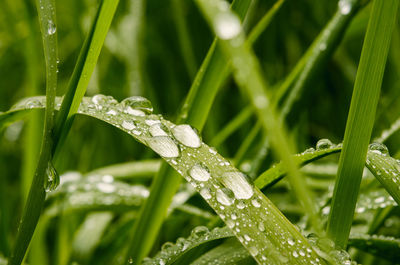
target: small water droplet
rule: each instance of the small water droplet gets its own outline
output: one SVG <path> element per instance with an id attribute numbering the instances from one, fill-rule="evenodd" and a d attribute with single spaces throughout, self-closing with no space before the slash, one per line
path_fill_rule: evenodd
<path id="1" fill-rule="evenodd" d="M 339 9 L 342 14 L 345 15 L 349 14 L 351 12 L 352 6 L 350 2 L 348 1 L 350 0 L 340 0 L 338 3 Z"/>
<path id="2" fill-rule="evenodd" d="M 386 156 L 390 154 L 389 153 L 388 149 L 384 144 L 378 143 L 373 143 L 369 145 L 369 150 L 374 153 Z"/>
<path id="3" fill-rule="evenodd" d="M 211 176 L 209 170 L 205 167 L 201 165 L 197 164 L 196 163 L 189 171 L 189 175 L 194 179 L 198 181 L 207 181 L 210 177 Z"/>
<path id="4" fill-rule="evenodd" d="M 211 199 L 212 196 L 209 189 L 205 188 L 204 188 L 200 190 L 200 193 L 203 198 L 207 200 L 210 199 Z"/>
<path id="5" fill-rule="evenodd" d="M 136 126 L 133 122 L 129 121 L 126 121 L 124 120 L 121 125 L 124 129 L 128 130 L 132 130 L 136 128 Z"/>
<path id="6" fill-rule="evenodd" d="M 246 177 L 243 173 L 234 171 L 230 172 L 228 172 L 224 173 L 221 179 L 221 181 L 224 185 L 226 187 L 233 191 L 234 194 L 237 199 L 247 199 L 251 198 L 254 192 L 252 187 L 246 179 Z"/>
<path id="7" fill-rule="evenodd" d="M 44 182 L 44 187 L 47 193 L 55 190 L 59 184 L 60 182 L 60 178 L 58 174 L 51 161 L 49 159 L 48 165 L 46 169 L 46 174 Z"/>
<path id="8" fill-rule="evenodd" d="M 147 99 L 143 97 L 139 96 L 134 96 L 127 98 L 122 101 L 121 104 L 123 107 L 125 112 L 136 116 L 145 116 L 145 114 L 150 114 L 153 112 L 153 108 L 151 102 Z"/>
<path id="9" fill-rule="evenodd" d="M 261 206 L 258 200 L 256 199 L 254 199 L 251 201 L 254 207 L 259 208 Z"/>
<path id="10" fill-rule="evenodd" d="M 249 246 L 249 251 L 252 256 L 256 256 L 257 255 L 259 251 L 258 251 L 257 247 L 253 246 L 251 246 L 250 248 Z"/>
<path id="11" fill-rule="evenodd" d="M 172 132 L 175 138 L 181 143 L 186 146 L 194 148 L 197 148 L 201 146 L 201 141 L 196 130 L 192 127 L 190 125 L 182 124 L 184 125 L 179 125 L 175 126 L 172 130 Z"/>
<path id="12" fill-rule="evenodd" d="M 290 238 L 290 239 L 287 240 L 288 244 L 292 246 L 296 243 L 295 242 L 294 240 Z"/>
<path id="13" fill-rule="evenodd" d="M 216 198 L 218 202 L 226 206 L 228 206 L 232 204 L 234 200 L 232 197 L 227 194 L 230 191 L 225 188 L 224 188 L 216 191 Z"/>
<path id="14" fill-rule="evenodd" d="M 316 149 L 319 150 L 327 149 L 332 147 L 333 146 L 332 142 L 328 139 L 322 139 L 318 141 L 316 145 Z"/>
<path id="15" fill-rule="evenodd" d="M 148 138 L 147 143 L 150 147 L 151 148 L 162 157 L 171 158 L 177 157 L 181 154 L 180 153 L 179 149 L 176 143 L 170 137 L 166 136 L 155 136 L 157 137 Z"/>
<path id="16" fill-rule="evenodd" d="M 199 237 L 203 236 L 209 232 L 209 229 L 207 227 L 203 226 L 199 226 L 197 228 L 196 226 L 193 230 L 192 229 L 191 236 L 195 238 L 199 238 Z"/>
<path id="17" fill-rule="evenodd" d="M 56 27 L 55 23 L 52 20 L 48 20 L 47 29 L 47 30 L 48 35 L 53 35 L 56 31 Z"/>
<path id="18" fill-rule="evenodd" d="M 233 39 L 239 35 L 241 31 L 241 25 L 240 21 L 237 16 L 227 13 L 222 13 L 217 16 L 214 27 L 215 27 L 215 31 L 218 37 L 225 40 Z"/>

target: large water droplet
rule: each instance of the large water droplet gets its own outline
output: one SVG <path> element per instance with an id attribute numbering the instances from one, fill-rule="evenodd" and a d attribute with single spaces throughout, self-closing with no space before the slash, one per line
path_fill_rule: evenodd
<path id="1" fill-rule="evenodd" d="M 133 122 L 129 121 L 126 121 L 124 120 L 121 125 L 124 129 L 128 130 L 132 130 L 136 128 L 136 126 Z"/>
<path id="2" fill-rule="evenodd" d="M 199 226 L 197 228 L 196 226 L 193 230 L 192 229 L 191 236 L 195 238 L 199 238 L 199 237 L 203 236 L 209 232 L 209 229 L 207 227 L 203 226 Z"/>
<path id="3" fill-rule="evenodd" d="M 167 132 L 162 128 L 162 124 L 160 123 L 156 124 L 155 124 L 151 126 L 150 125 L 149 131 L 150 133 L 153 137 L 158 136 L 168 136 Z"/>
<path id="4" fill-rule="evenodd" d="M 52 20 L 48 20 L 47 29 L 47 30 L 48 35 L 53 35 L 56 31 L 56 27 L 55 23 Z"/>
<path id="5" fill-rule="evenodd" d="M 125 112 L 136 116 L 143 116 L 146 114 L 150 114 L 153 112 L 153 108 L 151 102 L 147 99 L 143 97 L 139 96 L 135 96 L 124 99 L 121 103 L 123 107 Z"/>
<path id="6" fill-rule="evenodd" d="M 228 195 L 229 191 L 228 190 L 223 188 L 216 191 L 216 198 L 218 202 L 224 205 L 228 206 L 232 204 L 234 200 L 231 196 Z"/>
<path id="7" fill-rule="evenodd" d="M 369 150 L 374 153 L 386 156 L 390 154 L 389 153 L 388 149 L 384 144 L 378 143 L 373 143 L 369 145 Z"/>
<path id="8" fill-rule="evenodd" d="M 205 167 L 201 165 L 197 164 L 196 163 L 189 171 L 189 175 L 194 179 L 198 181 L 207 181 L 210 177 L 211 176 L 209 170 Z"/>
<path id="9" fill-rule="evenodd" d="M 175 126 L 172 130 L 172 132 L 175 138 L 181 143 L 186 146 L 194 148 L 197 148 L 201 146 L 201 142 L 200 138 L 194 128 L 193 129 L 190 125 L 182 124 L 184 125 L 179 125 Z"/>
<path id="10" fill-rule="evenodd" d="M 170 137 L 166 136 L 158 136 L 147 139 L 147 142 L 150 147 L 151 148 L 162 157 L 171 158 L 177 157 L 181 154 L 180 153 L 179 149 L 176 143 Z"/>
<path id="11" fill-rule="evenodd" d="M 221 182 L 228 188 L 233 191 L 234 194 L 237 199 L 248 199 L 252 197 L 253 193 L 253 189 L 246 179 L 246 177 L 243 173 L 239 172 L 233 172 L 228 172 L 224 173 L 221 179 Z"/>
<path id="12" fill-rule="evenodd" d="M 241 31 L 241 24 L 239 19 L 237 16 L 227 13 L 223 13 L 219 15 L 218 15 L 215 21 L 215 25 L 214 25 L 217 36 L 222 39 L 227 40 L 232 39 L 239 35 Z"/>
<path id="13" fill-rule="evenodd" d="M 46 191 L 46 192 L 50 192 L 56 189 L 60 182 L 60 178 L 58 174 L 51 161 L 49 161 L 46 170 L 46 175 L 44 181 L 44 187 Z"/>
<path id="14" fill-rule="evenodd" d="M 328 139 L 322 139 L 318 141 L 316 145 L 316 149 L 319 150 L 327 149 L 332 147 L 333 146 L 332 142 Z"/>
<path id="15" fill-rule="evenodd" d="M 340 0 L 338 3 L 339 8 L 340 12 L 344 15 L 346 15 L 350 13 L 352 8 L 351 3 L 350 4 L 349 0 Z"/>

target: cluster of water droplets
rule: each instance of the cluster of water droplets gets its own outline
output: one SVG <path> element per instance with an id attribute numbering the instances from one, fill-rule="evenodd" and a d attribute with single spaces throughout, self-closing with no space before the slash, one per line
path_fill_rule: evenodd
<path id="1" fill-rule="evenodd" d="M 218 227 L 211 230 L 203 226 L 199 226 L 193 229 L 189 237 L 185 238 L 178 238 L 175 244 L 170 242 L 166 242 L 162 247 L 160 252 L 156 256 L 152 258 L 145 258 L 142 264 L 150 265 L 151 264 L 157 265 L 162 264 L 170 264 L 177 260 L 180 256 L 194 248 L 208 242 L 215 240 L 229 237 L 233 236 L 232 232 L 226 228 L 220 228 Z"/>
<path id="2" fill-rule="evenodd" d="M 314 252 L 304 256 L 296 255 L 296 251 L 307 245 L 307 241 L 298 232 L 288 228 L 289 223 L 264 195 L 249 182 L 246 175 L 239 171 L 213 149 L 203 143 L 197 131 L 191 126 L 186 124 L 176 125 L 164 119 L 159 115 L 152 114 L 152 105 L 147 99 L 140 97 L 133 97 L 126 99 L 120 103 L 110 96 L 97 95 L 91 98 L 84 97 L 77 113 L 88 115 L 102 120 L 126 132 L 152 149 L 167 161 L 178 172 L 190 182 L 235 234 L 238 239 L 260 264 L 271 264 L 278 260 L 283 263 L 298 260 L 311 264 L 319 264 L 319 260 Z M 286 243 L 288 238 L 294 238 L 296 244 L 292 245 Z M 108 185 L 104 184 L 101 188 L 108 190 Z"/>

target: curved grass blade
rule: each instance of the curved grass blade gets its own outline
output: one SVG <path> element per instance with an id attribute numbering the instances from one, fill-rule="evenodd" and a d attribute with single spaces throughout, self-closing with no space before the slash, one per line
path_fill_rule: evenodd
<path id="1" fill-rule="evenodd" d="M 331 154 L 337 153 L 341 151 L 341 146 L 333 145 L 330 141 L 326 139 L 322 139 L 317 143 L 316 150 L 313 148 L 308 149 L 302 153 L 298 154 L 293 157 L 294 161 L 300 166 L 303 166 L 307 164 Z M 287 170 L 285 169 L 284 164 L 280 162 L 269 169 L 260 175 L 254 182 L 257 187 L 261 189 L 268 187 L 274 184 L 282 178 L 287 174 Z"/>
<path id="2" fill-rule="evenodd" d="M 359 188 L 373 126 L 377 103 L 378 103 L 380 90 L 388 51 L 393 28 L 395 22 L 399 1 L 395 0 L 384 1 L 380 0 L 375 0 L 373 5 L 362 51 L 359 67 L 357 73 L 343 144 L 343 151 L 340 157 L 338 173 L 332 201 L 332 209 L 330 213 L 327 230 L 330 237 L 334 239 L 335 243 L 340 247 L 345 248 L 352 223 Z"/>
<path id="3" fill-rule="evenodd" d="M 40 151 L 38 162 L 36 167 L 27 200 L 19 226 L 13 249 L 8 264 L 11 265 L 18 265 L 22 263 L 40 216 L 45 197 L 45 187 L 50 182 L 48 173 L 52 158 L 51 151 L 53 147 L 53 140 L 54 116 L 55 112 L 54 108 L 57 85 L 57 40 L 56 25 L 55 0 L 37 0 L 36 4 L 42 36 L 46 67 L 46 101 L 45 118 L 42 141 Z"/>
<path id="4" fill-rule="evenodd" d="M 193 229 L 190 236 L 186 238 L 179 238 L 175 244 L 168 242 L 163 245 L 161 251 L 157 255 L 152 258 L 148 258 L 143 260 L 143 265 L 147 265 L 154 264 L 154 265 L 163 264 L 167 265 L 172 264 L 195 248 L 207 243 L 213 241 L 226 238 L 234 236 L 231 230 L 226 227 L 222 228 L 217 227 L 210 231 L 207 227 L 200 226 Z"/>
<path id="5" fill-rule="evenodd" d="M 320 261 L 313 251 L 309 256 L 294 256 L 292 251 L 305 250 L 310 246 L 307 241 L 300 233 L 259 190 L 249 183 L 246 177 L 213 149 L 202 143 L 196 132 L 188 125 L 176 125 L 164 119 L 159 115 L 147 114 L 140 109 L 131 108 L 136 105 L 130 100 L 119 103 L 111 97 L 98 95 L 92 98 L 84 98 L 78 112 L 104 121 L 126 132 L 142 143 L 148 146 L 161 156 L 165 161 L 194 186 L 207 202 L 233 231 L 235 235 L 246 247 L 259 263 L 264 264 L 276 263 L 284 259 L 293 264 L 308 264 L 312 262 L 320 265 Z M 294 244 L 287 244 L 288 240 Z M 248 220 L 252 220 L 251 225 Z M 274 235 L 278 232 L 279 236 Z"/>
<path id="6" fill-rule="evenodd" d="M 392 262 L 397 263 L 400 258 L 400 239 L 386 236 L 378 235 L 352 235 L 349 240 L 348 245 L 356 248 L 383 258 Z"/>

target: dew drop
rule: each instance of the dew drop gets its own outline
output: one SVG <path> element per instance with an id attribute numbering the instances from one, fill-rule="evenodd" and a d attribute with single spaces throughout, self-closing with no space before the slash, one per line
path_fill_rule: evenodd
<path id="1" fill-rule="evenodd" d="M 162 157 L 171 158 L 177 157 L 181 154 L 177 145 L 170 137 L 166 136 L 155 136 L 157 137 L 148 138 L 147 143 L 150 147 L 151 148 Z"/>
<path id="2" fill-rule="evenodd" d="M 122 101 L 121 104 L 123 107 L 125 112 L 136 116 L 145 116 L 145 114 L 150 114 L 153 112 L 153 108 L 151 102 L 147 99 L 143 97 L 139 96 L 134 96 L 127 98 Z"/>
<path id="3" fill-rule="evenodd" d="M 115 186 L 109 183 L 105 183 L 101 182 L 99 183 L 97 183 L 96 186 L 98 190 L 104 193 L 113 193 L 115 190 L 116 189 Z"/>
<path id="4" fill-rule="evenodd" d="M 265 227 L 263 223 L 261 221 L 258 225 L 258 227 L 259 231 L 264 232 L 265 231 Z"/>
<path id="5" fill-rule="evenodd" d="M 225 193 L 224 190 L 226 191 L 226 189 L 220 189 L 216 191 L 216 198 L 218 202 L 226 206 L 228 206 L 232 204 L 233 202 L 233 198 L 232 198 Z"/>
<path id="6" fill-rule="evenodd" d="M 340 0 L 338 3 L 338 4 L 341 14 L 345 15 L 349 14 L 352 8 L 351 3 L 350 4 L 349 0 Z"/>
<path id="7" fill-rule="evenodd" d="M 48 35 L 53 35 L 56 31 L 56 27 L 55 23 L 52 20 L 48 20 L 47 29 L 47 30 Z"/>
<path id="8" fill-rule="evenodd" d="M 203 236 L 209 232 L 209 229 L 207 227 L 203 226 L 199 226 L 197 228 L 196 226 L 193 230 L 192 229 L 191 236 L 195 238 L 199 238 L 199 237 Z"/>
<path id="9" fill-rule="evenodd" d="M 241 31 L 241 26 L 240 21 L 237 16 L 227 13 L 223 13 L 219 15 L 218 15 L 215 21 L 215 25 L 214 25 L 216 33 L 217 34 L 219 38 L 226 40 L 232 39 L 239 35 Z"/>
<path id="10" fill-rule="evenodd" d="M 194 148 L 197 148 L 201 146 L 201 142 L 200 137 L 199 137 L 197 132 L 190 125 L 182 124 L 184 125 L 179 125 L 175 126 L 172 130 L 172 132 L 175 138 L 181 143 L 186 146 Z"/>
<path id="11" fill-rule="evenodd" d="M 231 171 L 233 172 L 228 172 L 224 173 L 221 179 L 221 182 L 228 188 L 233 191 L 234 194 L 237 199 L 248 199 L 252 197 L 253 193 L 253 189 L 251 185 L 247 182 L 246 177 L 243 173 L 239 172 Z"/>
<path id="12" fill-rule="evenodd" d="M 288 239 L 287 241 L 289 245 L 293 246 L 295 243 L 296 242 L 292 239 Z"/>
<path id="13" fill-rule="evenodd" d="M 249 246 L 249 251 L 252 256 L 256 256 L 258 254 L 258 250 L 255 246 L 251 246 L 250 248 Z"/>
<path id="14" fill-rule="evenodd" d="M 208 169 L 202 165 L 196 164 L 189 170 L 189 175 L 194 179 L 198 181 L 207 181 L 210 177 L 211 176 Z"/>
<path id="15" fill-rule="evenodd" d="M 59 184 L 60 182 L 60 178 L 58 174 L 51 161 L 49 161 L 46 170 L 46 174 L 44 182 L 44 187 L 47 193 L 55 190 Z"/>
<path id="16" fill-rule="evenodd" d="M 327 149 L 332 147 L 333 146 L 332 142 L 328 139 L 322 139 L 318 141 L 316 145 L 316 149 L 319 150 Z"/>
<path id="17" fill-rule="evenodd" d="M 384 144 L 378 143 L 373 143 L 369 145 L 369 150 L 372 152 L 377 154 L 386 156 L 390 154 L 389 153 L 388 149 Z"/>
<path id="18" fill-rule="evenodd" d="M 121 125 L 124 129 L 128 130 L 132 130 L 136 128 L 136 127 L 134 123 L 130 121 L 126 121 L 124 120 Z"/>
<path id="19" fill-rule="evenodd" d="M 158 136 L 168 136 L 168 135 L 165 131 L 161 126 L 161 123 L 157 124 L 155 124 L 151 126 L 150 125 L 149 131 L 150 133 L 153 137 Z"/>
<path id="20" fill-rule="evenodd" d="M 210 189 L 204 188 L 200 190 L 200 193 L 203 198 L 207 200 L 210 199 L 211 199 L 212 196 L 209 190 Z"/>
<path id="21" fill-rule="evenodd" d="M 258 200 L 256 199 L 254 199 L 251 201 L 254 207 L 259 208 L 261 206 Z"/>

